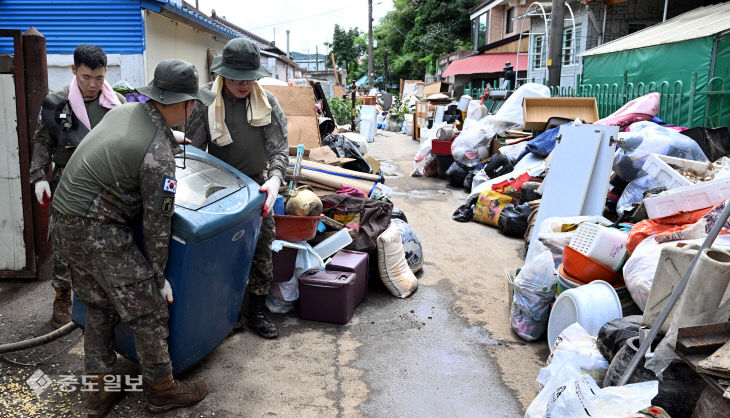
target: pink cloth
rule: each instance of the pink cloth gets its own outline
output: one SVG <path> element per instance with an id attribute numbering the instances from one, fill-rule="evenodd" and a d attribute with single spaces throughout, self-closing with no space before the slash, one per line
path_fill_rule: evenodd
<path id="1" fill-rule="evenodd" d="M 69 93 L 68 98 L 72 111 L 80 121 L 82 123 L 89 129 L 91 129 L 90 123 L 84 102 L 83 96 L 77 83 L 75 75 L 69 86 Z M 116 94 L 109 83 L 105 80 L 102 86 L 99 99 L 99 104 L 108 109 L 112 109 L 121 105 L 121 103 Z"/>
<path id="2" fill-rule="evenodd" d="M 340 189 L 335 193 L 339 194 L 346 195 L 363 198 L 367 198 L 368 197 L 363 191 L 358 188 L 353 187 L 342 184 Z"/>
<path id="3" fill-rule="evenodd" d="M 620 126 L 626 126 L 636 122 L 652 119 L 658 113 L 661 95 L 657 92 L 653 92 L 635 99 L 629 102 L 609 116 L 593 123 L 597 125 Z"/>

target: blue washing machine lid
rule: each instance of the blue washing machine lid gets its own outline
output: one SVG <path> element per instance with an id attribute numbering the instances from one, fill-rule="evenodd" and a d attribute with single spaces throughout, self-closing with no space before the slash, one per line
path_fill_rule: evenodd
<path id="1" fill-rule="evenodd" d="M 181 240 L 197 242 L 207 239 L 257 216 L 261 217 L 261 209 L 265 200 L 265 193 L 259 192 L 259 185 L 244 174 L 222 161 L 192 146 L 187 146 L 185 155 L 181 154 L 176 156 L 177 174 L 177 191 L 175 200 L 176 208 L 173 218 L 173 235 Z"/>

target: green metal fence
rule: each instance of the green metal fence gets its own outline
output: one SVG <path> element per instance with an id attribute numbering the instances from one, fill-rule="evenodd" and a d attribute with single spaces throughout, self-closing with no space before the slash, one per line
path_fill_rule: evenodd
<path id="1" fill-rule="evenodd" d="M 706 86 L 698 86 L 696 73 L 694 72 L 688 85 L 679 80 L 672 82 L 630 82 L 625 72 L 622 83 L 585 85 L 580 83 L 580 77 L 576 81 L 576 87 L 550 87 L 552 97 L 595 97 L 597 102 L 599 117 L 603 118 L 613 113 L 633 99 L 655 91 L 661 95 L 659 111 L 657 117 L 669 124 L 688 127 L 700 126 L 717 127 L 730 125 L 730 80 L 719 77 L 711 78 Z M 472 87 L 470 82 L 466 85 L 463 93 L 475 98 L 481 96 L 486 88 L 483 83 L 478 87 Z"/>

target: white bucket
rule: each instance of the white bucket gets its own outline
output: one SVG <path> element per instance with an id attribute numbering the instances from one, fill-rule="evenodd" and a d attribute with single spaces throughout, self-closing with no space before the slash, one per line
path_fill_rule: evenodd
<path id="1" fill-rule="evenodd" d="M 611 320 L 622 317 L 622 310 L 619 298 L 613 287 L 604 281 L 597 280 L 585 285 L 564 291 L 556 300 L 550 314 L 547 333 L 548 343 L 551 350 L 559 334 L 570 325 L 577 322 L 591 335 L 595 337 L 603 325 Z"/>

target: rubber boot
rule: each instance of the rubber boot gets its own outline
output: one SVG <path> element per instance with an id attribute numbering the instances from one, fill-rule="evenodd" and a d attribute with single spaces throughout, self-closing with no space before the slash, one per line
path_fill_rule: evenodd
<path id="1" fill-rule="evenodd" d="M 171 374 L 157 382 L 149 384 L 148 401 L 148 410 L 153 413 L 161 413 L 172 409 L 192 406 L 205 398 L 208 393 L 208 386 L 206 382 L 197 382 L 183 383 L 175 380 Z"/>
<path id="2" fill-rule="evenodd" d="M 111 411 L 115 404 L 119 402 L 123 397 L 124 393 L 121 388 L 117 391 L 107 392 L 105 389 L 103 377 L 106 375 L 100 374 L 91 376 L 91 381 L 97 384 L 97 390 L 89 391 L 87 397 L 86 405 L 89 418 L 97 418 L 104 417 Z"/>
<path id="3" fill-rule="evenodd" d="M 71 321 L 72 302 L 71 297 L 71 288 L 55 288 L 56 295 L 53 303 L 52 326 L 57 329 Z"/>
<path id="4" fill-rule="evenodd" d="M 246 326 L 250 329 L 256 332 L 263 337 L 273 339 L 278 337 L 279 333 L 276 326 L 268 317 L 265 311 L 266 309 L 265 304 L 266 296 L 250 294 L 250 296 L 247 311 L 244 318 Z"/>

